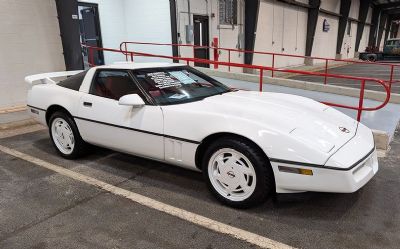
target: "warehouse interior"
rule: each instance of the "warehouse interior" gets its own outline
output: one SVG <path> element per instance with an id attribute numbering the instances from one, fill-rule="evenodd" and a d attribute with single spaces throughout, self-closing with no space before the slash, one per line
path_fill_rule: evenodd
<path id="1" fill-rule="evenodd" d="M 0 0 L 0 225 L 0 248 L 311 248 L 379 248 L 396 249 L 400 242 L 400 197 L 398 189 L 400 176 L 400 0 L 67 0 Z M 204 171 L 203 159 L 213 148 L 212 138 L 237 148 L 233 140 L 224 140 L 234 128 L 247 126 L 253 136 L 237 133 L 238 144 L 250 141 L 249 152 L 242 152 L 244 166 L 262 157 L 275 177 L 263 179 L 274 185 L 272 196 L 257 206 L 231 205 L 216 200 L 212 181 L 203 181 L 212 175 Z M 160 104 L 165 82 L 146 88 L 141 80 L 154 74 L 153 80 L 161 72 L 179 81 L 182 86 L 197 84 L 208 87 L 214 84 L 238 95 L 224 99 L 225 92 L 213 94 L 221 99 L 200 98 L 194 101 Z M 64 112 L 75 126 L 65 126 L 72 133 L 79 130 L 69 142 L 87 144 L 84 156 L 71 160 L 59 153 L 53 134 L 52 115 L 57 111 Z M 309 178 L 298 182 L 311 185 L 316 177 L 324 176 L 317 182 L 342 189 L 351 186 L 333 179 L 354 179 L 358 187 L 348 191 L 286 189 L 280 186 L 277 171 Z M 116 79 L 129 79 L 136 84 L 138 94 L 126 94 L 97 103 L 95 91 L 112 94 L 95 86 L 103 76 L 105 86 Z M 345 169 L 328 164 L 338 156 L 346 163 L 368 145 L 369 136 L 374 151 Z M 297 153 L 297 144 L 303 143 L 302 151 L 317 148 L 314 152 L 298 156 L 298 160 L 269 156 L 267 152 L 277 149 L 275 143 L 283 147 L 282 153 Z M 68 81 L 68 91 L 58 97 L 59 92 L 46 90 L 44 95 L 35 96 L 33 90 L 58 85 Z M 75 115 L 60 103 L 47 108 L 33 105 L 33 99 L 38 102 L 58 101 L 80 110 Z M 201 139 L 190 137 L 211 130 L 210 125 L 219 131 Z M 323 154 L 330 156 L 316 164 L 307 158 Z M 86 142 L 85 132 L 98 139 L 104 137 L 105 142 Z M 262 123 L 277 128 L 256 130 L 250 126 Z M 363 167 L 370 162 L 374 177 L 366 180 L 367 171 Z M 297 177 L 288 177 L 284 182 L 290 186 L 297 184 Z M 129 132 L 141 132 L 151 137 L 129 137 Z M 235 178 L 238 171 L 226 169 L 227 177 Z M 157 150 L 162 156 L 156 159 L 146 154 Z M 116 130 L 96 129 L 98 124 L 111 126 Z M 129 148 L 139 146 L 143 153 L 130 153 Z M 179 100 L 189 91 L 171 96 L 173 100 Z M 264 182 L 246 175 L 245 182 Z M 120 100 L 130 95 L 136 96 L 125 104 Z M 285 129 L 289 137 L 280 138 L 280 129 Z M 120 140 L 125 150 L 111 143 Z M 328 142 L 320 133 L 333 138 Z M 351 138 L 343 143 L 342 134 Z M 328 174 L 324 169 L 340 170 Z M 320 114 L 332 115 L 322 120 Z M 121 109 L 110 110 L 111 104 Z M 355 141 L 365 126 L 365 132 Z M 121 127 L 127 133 L 117 133 Z M 267 114 L 277 118 L 266 119 Z M 254 139 L 263 137 L 262 143 Z M 71 89 L 79 94 L 74 97 Z"/>
<path id="2" fill-rule="evenodd" d="M 398 20 L 399 16 L 396 2 L 380 1 L 342 1 L 338 0 L 316 1 L 275 1 L 271 0 L 255 1 L 211 1 L 176 1 L 154 0 L 139 4 L 134 0 L 103 1 L 99 0 L 71 1 L 5 1 L 2 7 L 2 56 L 11 59 L 10 63 L 4 63 L 1 83 L 6 87 L 13 85 L 12 94 L 5 94 L 1 99 L 0 107 L 17 106 L 23 104 L 27 88 L 22 81 L 23 76 L 35 71 L 45 71 L 81 69 L 84 65 L 81 44 L 85 25 L 91 25 L 85 29 L 89 36 L 94 35 L 94 38 L 86 37 L 86 43 L 109 48 L 119 48 L 120 43 L 124 41 L 187 44 L 193 44 L 199 34 L 187 34 L 198 20 L 195 18 L 201 18 L 209 34 L 203 40 L 209 47 L 217 42 L 218 47 L 328 58 L 357 58 L 359 53 L 372 46 L 381 48 L 387 39 L 400 36 Z M 129 45 L 129 48 L 146 52 L 150 51 L 156 54 L 180 56 L 192 56 L 192 49 L 183 47 L 173 48 L 167 46 Z M 237 52 L 232 52 L 230 61 L 241 63 L 271 65 L 272 57 L 258 54 L 254 55 Z M 287 67 L 305 64 L 316 64 L 321 62 L 296 58 L 277 58 L 276 66 Z M 123 56 L 113 53 L 98 54 L 104 58 L 98 62 L 107 64 L 123 60 Z M 202 58 L 212 58 L 213 50 L 203 51 L 198 50 Z M 28 62 L 39 56 L 43 58 L 42 62 L 27 67 Z M 94 20 L 82 21 L 82 9 L 93 10 L 85 16 Z M 227 60 L 229 54 L 225 51 L 219 51 L 219 60 Z M 21 51 L 25 56 L 15 56 L 13 51 Z M 18 84 L 10 81 L 15 78 L 19 79 Z M 25 35 L 17 33 L 21 28 Z M 17 66 L 10 68 L 13 61 Z M 139 60 L 152 60 L 143 57 Z M 13 15 L 17 12 L 22 14 Z"/>

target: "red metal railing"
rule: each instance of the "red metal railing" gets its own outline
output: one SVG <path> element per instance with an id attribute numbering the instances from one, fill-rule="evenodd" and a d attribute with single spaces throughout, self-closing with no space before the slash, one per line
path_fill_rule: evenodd
<path id="1" fill-rule="evenodd" d="M 190 44 L 177 44 L 161 43 L 141 42 L 129 41 L 125 41 L 120 43 L 120 50 L 124 51 L 128 51 L 128 45 L 144 45 L 161 46 L 184 47 L 193 47 L 193 57 L 195 57 L 194 52 L 195 48 L 201 48 L 214 49 L 219 52 L 213 53 L 214 57 L 214 61 L 218 61 L 218 56 L 215 56 L 217 54 L 221 51 L 227 51 L 228 55 L 228 63 L 232 62 L 231 61 L 231 56 L 232 52 L 241 53 L 246 53 L 264 55 L 268 55 L 272 57 L 271 69 L 271 75 L 273 78 L 276 71 L 275 63 L 278 57 L 286 57 L 317 60 L 324 61 L 324 73 L 328 75 L 328 68 L 329 62 L 337 62 L 357 64 L 364 64 L 384 66 L 390 68 L 388 80 L 380 79 L 389 83 L 389 88 L 391 91 L 392 84 L 395 83 L 400 82 L 400 80 L 394 80 L 394 71 L 395 67 L 400 68 L 400 65 L 396 64 L 378 62 L 360 61 L 345 59 L 337 59 L 321 57 L 296 55 L 290 54 L 278 53 L 259 51 L 251 51 L 239 49 L 234 49 L 230 48 L 218 47 L 216 43 L 213 47 L 207 46 L 201 46 Z M 327 84 L 328 77 L 324 77 L 324 84 Z M 228 71 L 231 71 L 231 66 L 228 66 Z"/>
<path id="2" fill-rule="evenodd" d="M 266 66 L 242 64 L 238 63 L 216 61 L 203 59 L 182 57 L 167 56 L 133 51 L 104 48 L 82 45 L 84 47 L 88 49 L 88 62 L 90 66 L 95 66 L 94 59 L 94 51 L 102 51 L 120 53 L 126 56 L 126 59 L 130 58 L 133 61 L 134 56 L 139 56 L 160 58 L 181 61 L 186 61 L 187 65 L 190 62 L 194 62 L 212 65 L 217 65 L 235 67 L 259 70 L 259 91 L 263 91 L 263 79 L 264 71 L 270 71 L 275 70 L 275 71 L 298 74 L 320 76 L 330 78 L 349 79 L 361 82 L 358 106 L 351 106 L 328 102 L 321 102 L 327 105 L 342 108 L 349 109 L 357 111 L 357 121 L 361 120 L 362 111 L 373 111 L 381 109 L 389 102 L 390 96 L 390 87 L 383 81 L 378 79 L 372 78 L 341 75 L 335 75 L 331 74 L 287 69 L 280 69 Z M 386 98 L 380 105 L 373 107 L 364 107 L 364 99 L 365 85 L 367 81 L 375 82 L 383 86 L 386 92 Z"/>

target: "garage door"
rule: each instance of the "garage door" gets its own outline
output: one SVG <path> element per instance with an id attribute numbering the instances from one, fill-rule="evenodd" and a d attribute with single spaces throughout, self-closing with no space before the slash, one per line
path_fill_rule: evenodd
<path id="1" fill-rule="evenodd" d="M 303 8 L 289 5 L 288 4 L 271 1 L 261 1 L 260 6 L 260 10 L 257 30 L 257 34 L 255 46 L 255 50 L 272 52 L 277 53 L 304 55 L 305 51 L 307 24 L 307 10 Z M 304 60 L 297 58 L 277 56 L 275 62 L 275 67 L 285 67 L 303 64 Z M 272 61 L 271 56 L 261 55 L 256 55 L 254 58 L 254 63 L 271 66 Z"/>

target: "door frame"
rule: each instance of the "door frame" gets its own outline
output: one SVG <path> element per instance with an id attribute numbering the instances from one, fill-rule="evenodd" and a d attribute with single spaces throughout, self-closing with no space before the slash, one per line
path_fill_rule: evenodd
<path id="1" fill-rule="evenodd" d="M 206 46 L 209 47 L 210 45 L 210 20 L 208 15 L 202 15 L 194 14 L 193 17 L 193 29 L 194 31 L 195 20 L 198 19 L 203 19 L 207 21 L 207 42 Z M 206 58 L 201 58 L 203 59 L 210 60 L 210 51 L 211 51 L 208 47 L 207 49 Z M 195 43 L 194 40 L 195 32 L 193 35 L 193 44 Z M 210 64 L 207 64 L 209 69 L 210 65 Z M 194 55 L 193 55 L 194 57 L 196 56 Z M 203 44 L 202 46 L 204 46 Z"/>
<path id="2" fill-rule="evenodd" d="M 98 8 L 98 4 L 96 3 L 92 3 L 82 2 L 78 1 L 78 16 L 79 14 L 79 8 L 80 6 L 85 7 L 90 7 L 94 8 L 96 12 L 95 15 L 95 27 L 98 32 L 99 39 L 98 42 L 98 47 L 103 47 L 102 35 L 101 30 L 100 20 Z M 103 62 L 104 65 L 104 54 L 102 50 L 98 50 L 99 56 L 99 57 Z"/>

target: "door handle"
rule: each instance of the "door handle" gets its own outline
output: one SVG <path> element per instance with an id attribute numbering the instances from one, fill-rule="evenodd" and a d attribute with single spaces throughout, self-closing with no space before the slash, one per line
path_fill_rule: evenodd
<path id="1" fill-rule="evenodd" d="M 88 102 L 83 102 L 83 106 L 88 107 L 92 107 L 92 103 Z"/>

